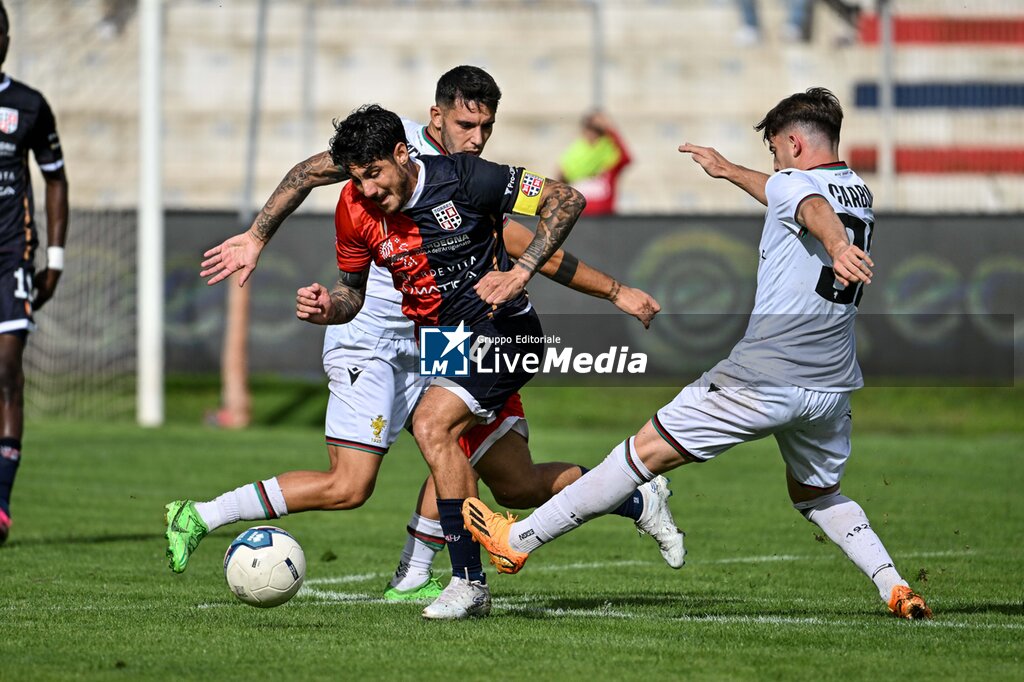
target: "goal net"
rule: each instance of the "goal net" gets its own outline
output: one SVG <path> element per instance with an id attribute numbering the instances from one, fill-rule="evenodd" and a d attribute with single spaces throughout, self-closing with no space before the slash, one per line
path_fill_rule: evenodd
<path id="1" fill-rule="evenodd" d="M 71 206 L 65 268 L 54 298 L 35 314 L 37 330 L 30 335 L 24 358 L 26 417 L 108 419 L 132 418 L 135 407 L 136 334 L 136 258 L 138 46 L 134 3 L 98 0 L 70 3 L 59 0 L 7 0 L 13 42 L 3 71 L 42 92 L 54 110 L 65 156 Z M 45 267 L 46 225 L 45 186 L 32 160 L 37 225 L 40 239 L 36 268 Z"/>

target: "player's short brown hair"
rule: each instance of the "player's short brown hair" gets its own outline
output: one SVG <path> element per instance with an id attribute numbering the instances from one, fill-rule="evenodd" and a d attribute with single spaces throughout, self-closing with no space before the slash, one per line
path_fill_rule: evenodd
<path id="1" fill-rule="evenodd" d="M 493 115 L 496 112 L 502 93 L 494 79 L 483 69 L 475 66 L 465 65 L 460 65 L 443 74 L 437 83 L 435 94 L 435 105 L 452 108 L 458 100 L 466 103 L 481 104 L 487 107 Z"/>
<path id="2" fill-rule="evenodd" d="M 374 162 L 391 158 L 398 143 L 406 143 L 406 136 L 402 121 L 398 115 L 375 104 L 361 106 L 342 121 L 334 120 L 335 133 L 330 142 L 329 149 L 333 162 L 342 170 L 347 172 L 352 168 L 364 167 Z"/>
<path id="3" fill-rule="evenodd" d="M 763 138 L 767 142 L 773 137 L 795 124 L 806 124 L 826 135 L 830 142 L 835 145 L 839 143 L 843 112 L 837 97 L 826 88 L 816 87 L 807 89 L 804 93 L 796 93 L 782 100 L 755 126 L 755 130 L 763 133 Z"/>

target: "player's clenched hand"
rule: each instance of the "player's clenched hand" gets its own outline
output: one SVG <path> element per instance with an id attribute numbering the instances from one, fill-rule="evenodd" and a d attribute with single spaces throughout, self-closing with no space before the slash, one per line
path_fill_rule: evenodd
<path id="1" fill-rule="evenodd" d="M 679 152 L 690 154 L 693 161 L 699 164 L 710 177 L 717 178 L 725 178 L 734 165 L 723 157 L 718 151 L 710 147 L 703 147 L 687 143 L 685 143 L 677 148 Z"/>
<path id="2" fill-rule="evenodd" d="M 651 296 L 642 290 L 626 286 L 622 286 L 613 302 L 619 309 L 639 320 L 648 329 L 654 316 L 661 310 L 660 304 Z"/>
<path id="3" fill-rule="evenodd" d="M 296 299 L 296 314 L 299 319 L 315 324 L 328 325 L 333 308 L 333 302 L 329 292 L 322 284 L 314 283 L 308 286 L 298 289 Z"/>
<path id="4" fill-rule="evenodd" d="M 201 264 L 201 277 L 209 277 L 207 284 L 212 285 L 224 280 L 237 271 L 242 271 L 238 279 L 239 286 L 243 286 L 256 267 L 261 252 L 264 246 L 264 242 L 247 230 L 228 239 L 204 253 L 205 260 Z"/>
<path id="5" fill-rule="evenodd" d="M 38 311 L 54 294 L 56 286 L 61 274 L 61 270 L 55 270 L 47 269 L 42 271 L 35 273 L 33 281 L 34 295 L 32 301 L 32 307 L 34 311 Z"/>
<path id="6" fill-rule="evenodd" d="M 875 264 L 865 252 L 855 245 L 847 244 L 833 255 L 833 268 L 837 280 L 844 286 L 862 282 L 866 284 L 871 284 L 872 272 L 869 268 Z"/>
<path id="7" fill-rule="evenodd" d="M 523 291 L 529 278 L 529 274 L 522 267 L 514 267 L 510 270 L 505 272 L 499 271 L 490 271 L 473 287 L 482 300 L 491 305 L 498 305 L 514 298 Z"/>

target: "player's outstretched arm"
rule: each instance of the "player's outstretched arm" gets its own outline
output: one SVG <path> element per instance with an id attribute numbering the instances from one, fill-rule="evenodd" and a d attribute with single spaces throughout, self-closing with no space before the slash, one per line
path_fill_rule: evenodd
<path id="1" fill-rule="evenodd" d="M 730 162 L 716 150 L 710 147 L 702 147 L 688 143 L 678 146 L 678 151 L 690 154 L 693 161 L 699 164 L 710 177 L 717 178 L 723 178 L 728 180 L 745 191 L 763 205 L 767 206 L 766 185 L 769 175 Z"/>
<path id="2" fill-rule="evenodd" d="M 608 300 L 624 312 L 637 318 L 647 328 L 654 316 L 660 311 L 660 306 L 654 298 L 642 290 L 623 285 L 609 275 L 580 261 L 576 257 L 562 249 L 558 249 L 542 267 L 540 273 L 558 283 L 588 295 Z M 534 237 L 534 233 L 522 224 L 511 220 L 506 223 L 504 230 L 504 243 L 509 254 L 514 258 L 519 258 L 525 251 Z"/>
<path id="3" fill-rule="evenodd" d="M 507 272 L 493 271 L 484 276 L 474 287 L 478 294 L 488 304 L 497 305 L 513 298 L 522 292 L 529 280 L 546 263 L 562 244 L 581 214 L 586 204 L 584 196 L 577 190 L 566 184 L 550 179 L 545 180 L 538 207 L 539 220 L 536 233 L 519 258 L 515 266 Z"/>
<path id="4" fill-rule="evenodd" d="M 331 325 L 347 323 L 355 317 L 363 305 L 369 269 L 359 272 L 340 272 L 339 279 L 333 290 L 329 291 L 322 284 L 314 283 L 297 291 L 296 302 L 296 314 L 299 319 L 318 325 Z"/>
<path id="5" fill-rule="evenodd" d="M 798 223 L 803 226 L 816 238 L 821 242 L 832 259 L 836 278 L 844 287 L 861 282 L 871 284 L 873 261 L 862 249 L 850 243 L 846 229 L 827 200 L 819 196 L 814 196 L 801 203 L 796 216 Z"/>
<path id="6" fill-rule="evenodd" d="M 44 173 L 45 189 L 45 206 L 47 218 L 47 246 L 63 249 L 66 242 L 69 210 L 68 205 L 68 184 L 64 168 Z M 62 272 L 63 263 L 51 262 L 48 254 L 48 267 L 35 275 L 33 285 L 35 292 L 32 304 L 33 310 L 39 310 L 53 295 Z M 63 255 L 62 250 L 59 255 Z"/>
<path id="7" fill-rule="evenodd" d="M 200 275 L 208 278 L 207 284 L 212 285 L 224 280 L 236 271 L 242 270 L 238 283 L 242 287 L 256 267 L 262 250 L 284 221 L 305 199 L 313 188 L 343 181 L 347 177 L 333 162 L 327 151 L 315 155 L 295 165 L 284 177 L 258 214 L 249 230 L 234 236 L 205 252 Z"/>

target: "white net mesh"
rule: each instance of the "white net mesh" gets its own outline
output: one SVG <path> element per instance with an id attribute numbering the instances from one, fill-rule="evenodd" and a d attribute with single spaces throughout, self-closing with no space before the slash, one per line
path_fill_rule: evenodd
<path id="1" fill-rule="evenodd" d="M 71 204 L 65 268 L 54 299 L 35 315 L 38 330 L 30 335 L 25 355 L 27 417 L 130 418 L 134 412 L 136 244 L 138 49 L 131 2 L 7 1 L 11 22 L 12 47 L 4 68 L 13 77 L 43 92 L 55 113 L 66 162 Z M 44 185 L 32 162 L 37 203 L 36 216 L 42 247 L 46 244 Z M 41 247 L 37 267 L 43 267 L 42 251 Z"/>
<path id="2" fill-rule="evenodd" d="M 135 335 L 135 212 L 110 210 L 106 211 L 72 211 L 70 219 L 71 230 L 67 246 L 67 268 L 60 282 L 57 295 L 35 316 L 39 327 L 31 336 L 25 355 L 26 393 L 26 412 L 30 417 L 55 416 L 74 418 L 110 418 L 131 417 L 134 411 Z"/>

